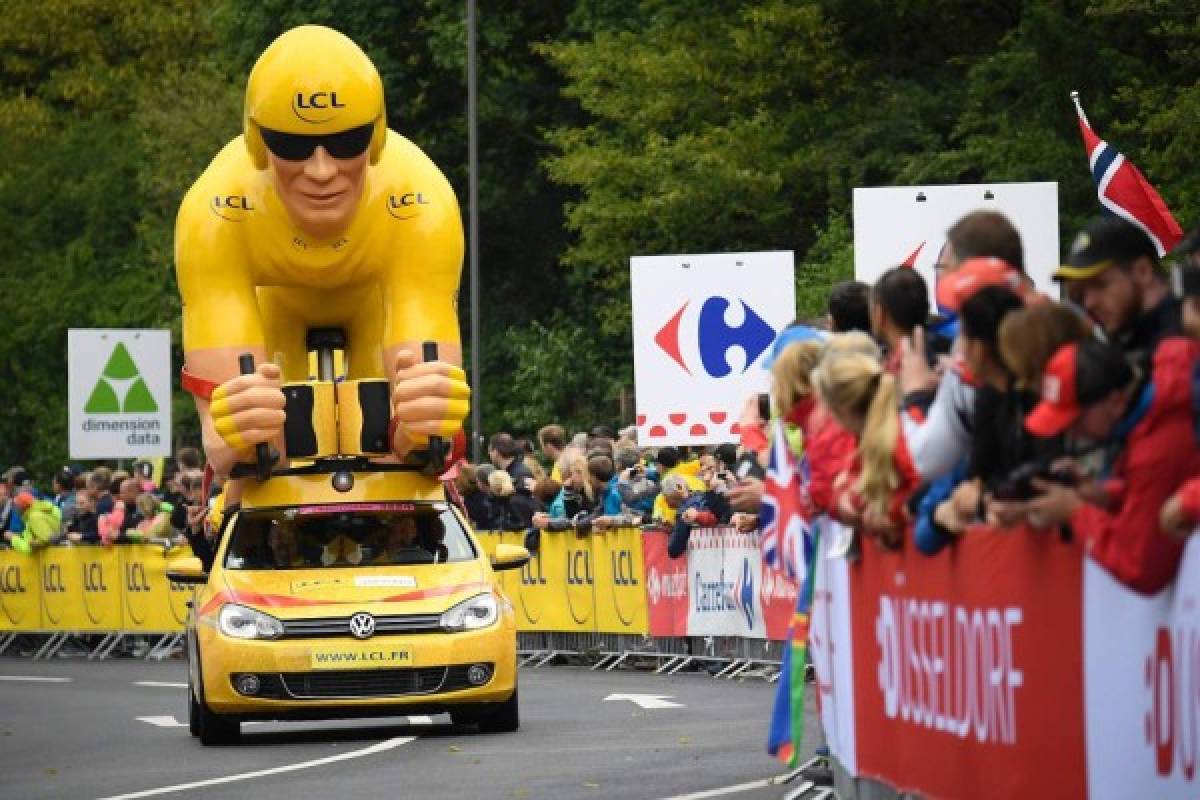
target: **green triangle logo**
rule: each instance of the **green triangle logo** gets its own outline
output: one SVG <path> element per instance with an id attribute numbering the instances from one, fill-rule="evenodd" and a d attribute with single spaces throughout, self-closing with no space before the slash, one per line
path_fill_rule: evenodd
<path id="1" fill-rule="evenodd" d="M 114 348 L 84 408 L 84 412 L 95 414 L 126 413 L 154 413 L 158 411 L 158 406 L 125 345 L 119 342 Z M 110 381 L 132 381 L 125 395 L 124 402 L 121 403 L 113 386 Z"/>

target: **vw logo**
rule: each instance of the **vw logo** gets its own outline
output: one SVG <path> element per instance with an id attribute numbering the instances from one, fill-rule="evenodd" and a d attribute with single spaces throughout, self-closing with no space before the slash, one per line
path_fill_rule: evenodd
<path id="1" fill-rule="evenodd" d="M 369 613 L 361 612 L 353 615 L 350 619 L 349 625 L 351 634 L 358 639 L 365 639 L 371 637 L 375 630 L 375 620 Z"/>

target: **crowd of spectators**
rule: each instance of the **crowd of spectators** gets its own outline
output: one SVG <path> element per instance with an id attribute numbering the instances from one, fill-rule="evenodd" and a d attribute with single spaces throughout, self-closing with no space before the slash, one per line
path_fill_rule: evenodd
<path id="1" fill-rule="evenodd" d="M 633 426 L 617 431 L 601 425 L 572 435 L 561 425 L 548 424 L 529 440 L 498 432 L 487 441 L 487 461 L 460 465 L 454 484 L 465 511 L 476 529 L 525 531 L 527 545 L 536 550 L 542 534 L 638 526 L 669 531 L 669 555 L 682 556 L 694 527 L 731 524 L 744 531 L 756 530 L 773 424 L 779 424 L 804 473 L 800 502 L 809 516 L 829 515 L 856 533 L 847 551 L 860 552 L 864 541 L 895 549 L 909 536 L 919 551 L 935 555 L 977 525 L 1057 530 L 1063 538 L 1081 537 L 1090 556 L 1135 591 L 1155 592 L 1172 582 L 1187 536 L 1200 519 L 1200 231 L 1164 261 L 1144 231 L 1119 217 L 1099 217 L 1080 231 L 1056 277 L 1063 300 L 1040 294 L 1026 274 L 1021 236 L 1003 214 L 983 211 L 970 214 L 952 226 L 936 263 L 933 293 L 917 270 L 902 265 L 888 270 L 871 286 L 851 280 L 832 287 L 825 321 L 790 325 L 772 348 L 770 402 L 748 397 L 740 419 L 741 442 L 709 447 L 640 447 Z M 23 551 L 49 543 L 196 542 L 202 477 L 199 452 L 187 448 L 156 487 L 145 463 L 121 473 L 101 466 L 82 474 L 64 466 L 49 492 L 38 494 L 25 470 L 14 466 L 0 478 L 0 530 L 9 546 Z"/>

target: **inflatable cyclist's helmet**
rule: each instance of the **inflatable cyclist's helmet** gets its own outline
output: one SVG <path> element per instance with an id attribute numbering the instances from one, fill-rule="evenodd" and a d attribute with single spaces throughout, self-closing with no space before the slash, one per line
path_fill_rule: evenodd
<path id="1" fill-rule="evenodd" d="M 342 33 L 324 26 L 304 25 L 285 32 L 267 47 L 251 70 L 246 90 L 244 112 L 244 140 L 254 164 L 259 170 L 267 168 L 267 149 L 261 133 L 262 128 L 289 134 L 320 135 L 339 133 L 370 124 L 373 128 L 369 149 L 371 164 L 378 162 L 386 137 L 386 115 L 382 82 L 377 70 L 362 49 Z"/>

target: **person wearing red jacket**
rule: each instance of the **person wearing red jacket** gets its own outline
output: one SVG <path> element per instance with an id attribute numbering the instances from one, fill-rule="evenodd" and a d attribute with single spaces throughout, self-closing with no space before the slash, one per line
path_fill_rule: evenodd
<path id="1" fill-rule="evenodd" d="M 921 482 L 901 431 L 895 377 L 886 373 L 878 358 L 862 353 L 830 354 L 813 373 L 813 382 L 819 396 L 836 422 L 856 439 L 857 445 L 848 467 L 839 472 L 832 485 L 832 515 L 840 521 L 876 538 L 886 547 L 897 547 L 911 521 L 907 502 Z"/>
<path id="2" fill-rule="evenodd" d="M 1200 453 L 1195 444 L 1192 409 L 1192 368 L 1200 353 L 1200 343 L 1174 336 L 1161 341 L 1155 352 L 1148 380 L 1138 380 L 1119 348 L 1090 339 L 1060 347 L 1047 365 L 1042 382 L 1042 400 L 1026 418 L 1026 430 L 1037 436 L 1051 436 L 1065 432 L 1074 437 L 1108 444 L 1107 479 L 1097 486 L 1070 487 L 1036 479 L 1034 486 L 1042 493 L 1023 506 L 1027 519 L 1035 527 L 1048 528 L 1067 524 L 1085 539 L 1088 555 L 1125 585 L 1143 594 L 1156 594 L 1174 580 L 1183 551 L 1184 539 L 1164 531 L 1158 517 L 1164 502 L 1184 481 L 1200 474 Z"/>

